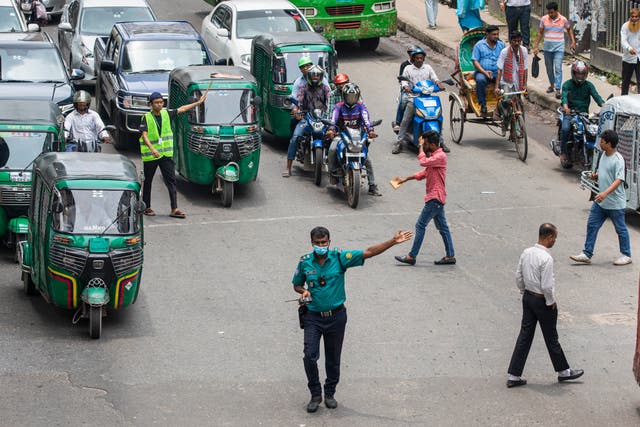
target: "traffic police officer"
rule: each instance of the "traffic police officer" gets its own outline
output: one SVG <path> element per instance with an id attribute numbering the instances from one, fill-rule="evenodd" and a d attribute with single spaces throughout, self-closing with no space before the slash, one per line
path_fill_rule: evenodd
<path id="1" fill-rule="evenodd" d="M 313 252 L 301 257 L 292 280 L 294 290 L 300 294 L 302 299 L 311 297 L 311 301 L 306 305 L 307 309 L 302 318 L 304 326 L 304 366 L 311 395 L 311 399 L 307 406 L 307 412 L 316 412 L 322 400 L 322 389 L 319 377 L 317 363 L 319 356 L 320 339 L 324 336 L 326 380 L 324 386 L 324 399 L 326 407 L 332 409 L 337 408 L 337 402 L 334 398 L 335 389 L 339 381 L 341 352 L 347 318 L 346 309 L 344 303 L 346 299 L 345 290 L 344 273 L 348 268 L 363 265 L 365 259 L 378 255 L 395 245 L 411 239 L 413 233 L 409 231 L 397 231 L 392 239 L 370 247 L 365 250 L 347 250 L 329 249 L 330 233 L 325 227 L 316 227 L 310 232 Z"/>

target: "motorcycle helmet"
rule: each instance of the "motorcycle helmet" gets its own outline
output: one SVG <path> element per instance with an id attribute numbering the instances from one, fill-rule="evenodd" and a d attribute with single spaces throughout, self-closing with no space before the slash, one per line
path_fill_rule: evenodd
<path id="1" fill-rule="evenodd" d="M 411 55 L 412 60 L 413 58 L 413 57 L 420 54 L 425 56 L 426 58 L 426 52 L 421 48 L 416 46 L 412 52 Z"/>
<path id="2" fill-rule="evenodd" d="M 581 61 L 576 61 L 571 68 L 571 73 L 572 79 L 576 84 L 580 84 L 584 83 L 587 79 L 588 73 L 588 67 L 585 62 Z"/>
<path id="3" fill-rule="evenodd" d="M 321 85 L 323 80 L 324 75 L 324 71 L 319 65 L 314 65 L 308 69 L 306 74 L 306 78 L 309 85 L 316 87 Z"/>
<path id="4" fill-rule="evenodd" d="M 407 48 L 407 54 L 410 56 L 412 56 L 414 51 L 417 50 L 418 50 L 422 49 L 418 46 L 416 45 L 412 45 Z"/>
<path id="5" fill-rule="evenodd" d="M 298 61 L 298 68 L 301 68 L 307 65 L 312 65 L 313 63 L 312 59 L 311 58 L 307 56 L 302 56 Z"/>
<path id="6" fill-rule="evenodd" d="M 360 97 L 360 89 L 356 84 L 352 83 L 347 83 L 343 88 L 342 93 L 342 97 L 345 103 L 348 107 L 352 107 L 359 101 Z"/>
<path id="7" fill-rule="evenodd" d="M 75 93 L 72 99 L 72 103 L 77 110 L 77 104 L 81 102 L 86 104 L 88 109 L 90 107 L 91 101 L 91 96 L 87 91 L 81 90 Z"/>
<path id="8" fill-rule="evenodd" d="M 339 73 L 341 74 L 337 74 L 334 79 L 334 83 L 337 85 L 342 84 L 349 83 L 349 76 L 343 73 Z"/>

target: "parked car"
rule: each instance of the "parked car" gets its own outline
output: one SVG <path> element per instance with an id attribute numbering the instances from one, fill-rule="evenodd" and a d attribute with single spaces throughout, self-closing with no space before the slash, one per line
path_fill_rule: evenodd
<path id="1" fill-rule="evenodd" d="M 0 33 L 0 99 L 30 99 L 55 102 L 65 115 L 73 109 L 72 98 L 75 90 L 70 80 L 82 80 L 85 76 L 81 69 L 75 70 L 69 75 L 57 47 L 45 32 L 36 32 L 34 33 Z"/>
<path id="2" fill-rule="evenodd" d="M 0 32 L 30 32 L 39 31 L 39 26 L 36 24 L 27 24 L 23 14 L 14 0 L 0 0 Z"/>
<path id="3" fill-rule="evenodd" d="M 95 83 L 95 76 L 93 50 L 96 38 L 100 36 L 108 36 L 115 23 L 129 21 L 155 21 L 156 17 L 146 0 L 71 0 L 65 8 L 58 26 L 58 44 L 63 57 L 67 63 L 69 69 L 77 68 L 85 71 L 85 83 Z"/>
<path id="4" fill-rule="evenodd" d="M 312 28 L 296 7 L 287 0 L 271 0 L 267 2 L 256 0 L 230 0 L 221 2 L 212 11 L 203 21 L 201 33 L 210 51 L 215 58 L 227 58 L 227 65 L 234 65 L 249 69 L 251 64 L 251 41 L 258 35 L 266 33 L 312 31 Z"/>
<path id="5" fill-rule="evenodd" d="M 199 33 L 187 21 L 156 21 L 154 22 L 128 22 L 115 24 L 109 37 L 97 37 L 94 49 L 96 77 L 95 104 L 102 117 L 109 119 L 115 127 L 114 134 L 114 144 L 117 149 L 138 146 L 139 128 L 141 116 L 149 110 L 148 98 L 151 93 L 156 91 L 161 93 L 166 101 L 168 94 L 168 84 L 169 72 L 175 68 L 187 65 L 211 65 L 212 61 L 207 49 Z"/>

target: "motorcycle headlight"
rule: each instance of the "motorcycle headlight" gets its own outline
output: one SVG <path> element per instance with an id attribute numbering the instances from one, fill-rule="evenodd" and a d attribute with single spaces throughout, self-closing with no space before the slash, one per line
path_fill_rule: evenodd
<path id="1" fill-rule="evenodd" d="M 74 110 L 74 108 L 73 104 L 67 104 L 65 105 L 61 105 L 59 106 L 63 115 L 65 116 L 67 115 Z"/>
<path id="2" fill-rule="evenodd" d="M 433 87 L 424 87 L 421 89 L 421 93 L 425 95 L 429 95 L 433 93 Z"/>
<path id="3" fill-rule="evenodd" d="M 596 124 L 590 124 L 588 125 L 587 126 L 587 131 L 590 133 L 595 135 L 596 134 L 598 129 L 598 125 Z"/>
<path id="4" fill-rule="evenodd" d="M 318 133 L 322 132 L 324 125 L 322 122 L 318 121 L 319 122 L 313 122 L 311 125 L 313 132 Z"/>
<path id="5" fill-rule="evenodd" d="M 348 146 L 349 151 L 354 153 L 358 153 L 362 151 L 363 143 L 360 133 L 359 129 L 354 129 L 348 128 L 349 137 L 346 141 Z"/>

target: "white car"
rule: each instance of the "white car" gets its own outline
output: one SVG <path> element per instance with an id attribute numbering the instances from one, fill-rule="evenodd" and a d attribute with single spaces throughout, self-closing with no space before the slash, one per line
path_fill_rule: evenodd
<path id="1" fill-rule="evenodd" d="M 226 58 L 228 65 L 234 65 L 249 69 L 251 62 L 251 44 L 254 37 L 262 33 L 285 32 L 313 31 L 311 26 L 298 9 L 291 2 L 284 0 L 230 0 L 219 3 L 205 18 L 202 23 L 201 34 L 209 50 L 215 59 Z"/>

